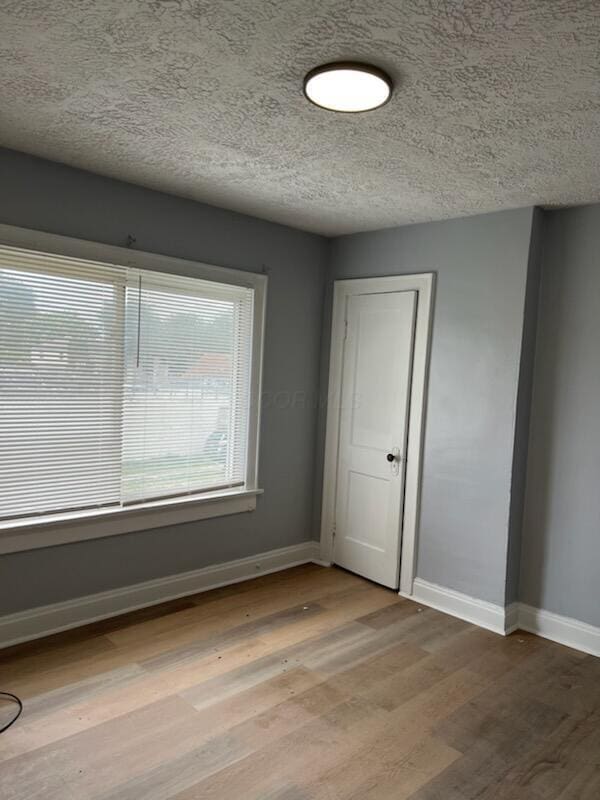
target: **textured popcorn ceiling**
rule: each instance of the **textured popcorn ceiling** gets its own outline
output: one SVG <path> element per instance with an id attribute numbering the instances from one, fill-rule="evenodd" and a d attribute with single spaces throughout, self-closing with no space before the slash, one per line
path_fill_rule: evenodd
<path id="1" fill-rule="evenodd" d="M 600 0 L 198 0 L 0 0 L 0 144 L 117 178 L 326 234 L 335 234 L 535 204 L 564 205 L 600 201 Z M 366 115 L 336 115 L 313 107 L 302 97 L 302 75 L 320 62 L 350 58 L 371 61 L 386 68 L 398 84 L 391 103 Z"/>

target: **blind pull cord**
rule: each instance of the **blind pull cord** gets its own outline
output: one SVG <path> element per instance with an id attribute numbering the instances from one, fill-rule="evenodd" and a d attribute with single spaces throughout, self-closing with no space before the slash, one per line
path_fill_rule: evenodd
<path id="1" fill-rule="evenodd" d="M 141 328 L 141 307 L 142 285 L 142 278 L 141 273 L 138 277 L 138 309 L 137 332 L 137 346 L 136 363 L 136 367 L 139 368 L 140 364 L 140 350 Z"/>

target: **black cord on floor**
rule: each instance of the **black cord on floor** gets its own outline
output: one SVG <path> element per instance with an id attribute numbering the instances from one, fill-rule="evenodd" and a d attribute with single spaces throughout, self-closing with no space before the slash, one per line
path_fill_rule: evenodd
<path id="1" fill-rule="evenodd" d="M 9 692 L 0 691 L 0 697 L 6 697 L 16 702 L 19 708 L 17 712 L 13 718 L 6 724 L 0 728 L 0 733 L 2 733 L 9 729 L 16 721 L 22 713 L 23 709 L 23 704 L 19 697 Z"/>

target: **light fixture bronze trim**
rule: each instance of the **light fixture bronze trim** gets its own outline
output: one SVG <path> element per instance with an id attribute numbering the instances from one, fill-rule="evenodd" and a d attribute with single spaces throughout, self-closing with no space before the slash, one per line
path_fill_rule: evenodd
<path id="1" fill-rule="evenodd" d="M 355 114 L 368 113 L 384 106 L 391 100 L 394 88 L 394 84 L 390 76 L 382 69 L 373 65 L 361 62 L 347 61 L 341 61 L 337 62 L 330 62 L 316 67 L 312 69 L 306 74 L 303 84 L 303 94 L 308 101 L 317 107 L 333 113 L 348 114 Z M 388 87 L 388 96 L 384 101 L 367 109 L 355 110 L 357 111 L 350 110 L 334 109 L 320 104 L 310 97 L 306 90 L 307 84 L 313 77 L 327 72 L 343 70 L 350 70 L 364 72 L 374 76 L 382 80 Z"/>

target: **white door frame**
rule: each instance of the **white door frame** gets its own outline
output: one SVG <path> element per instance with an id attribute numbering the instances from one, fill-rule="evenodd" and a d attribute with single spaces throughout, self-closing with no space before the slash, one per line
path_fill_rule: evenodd
<path id="1" fill-rule="evenodd" d="M 429 362 L 434 282 L 434 272 L 374 278 L 364 278 L 334 281 L 334 288 L 325 448 L 320 551 L 321 562 L 332 563 L 339 440 L 340 403 L 342 384 L 343 358 L 348 298 L 353 295 L 407 291 L 417 291 L 417 305 L 409 420 L 401 551 L 400 594 L 412 595 L 416 560 L 423 442 L 425 423 L 426 388 Z"/>

